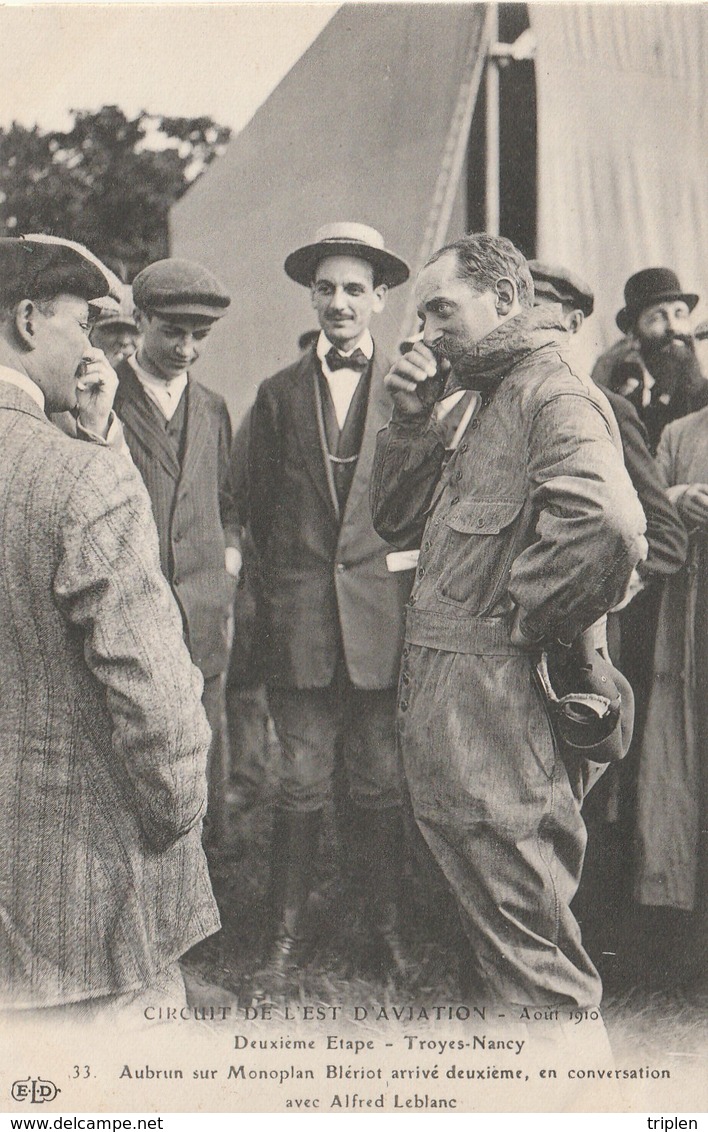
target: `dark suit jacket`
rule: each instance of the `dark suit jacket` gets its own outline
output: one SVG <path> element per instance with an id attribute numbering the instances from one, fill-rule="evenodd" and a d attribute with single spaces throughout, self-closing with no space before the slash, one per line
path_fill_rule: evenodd
<path id="1" fill-rule="evenodd" d="M 229 466 L 231 424 L 224 398 L 189 378 L 186 392 L 186 440 L 181 468 L 156 410 L 140 384 L 129 362 L 123 361 L 117 369 L 119 384 L 114 407 L 124 426 L 125 438 L 151 498 L 159 537 L 161 564 L 182 612 L 187 642 L 193 659 L 206 678 L 225 671 L 228 660 L 227 625 L 233 599 L 234 584 L 225 571 L 224 546 L 239 546 L 239 523 L 230 483 Z"/>
<path id="2" fill-rule="evenodd" d="M 358 463 L 343 515 L 338 515 L 336 497 L 317 422 L 316 391 L 318 364 L 314 351 L 261 384 L 253 411 L 249 452 L 250 526 L 259 555 L 266 643 L 267 679 L 283 686 L 299 688 L 324 687 L 330 683 L 343 650 L 351 681 L 363 689 L 387 689 L 397 683 L 404 624 L 404 607 L 410 590 L 411 572 L 388 573 L 385 555 L 393 549 L 374 531 L 369 502 L 369 485 L 377 432 L 387 424 L 393 406 L 382 381 L 386 368 L 375 350 L 365 426 Z"/>
<path id="3" fill-rule="evenodd" d="M 618 423 L 626 466 L 645 513 L 647 524 L 646 536 L 649 548 L 647 560 L 638 567 L 644 581 L 661 580 L 679 570 L 685 561 L 688 549 L 687 534 L 677 510 L 667 497 L 662 480 L 650 451 L 647 434 L 635 408 L 623 395 L 604 389 Z"/>

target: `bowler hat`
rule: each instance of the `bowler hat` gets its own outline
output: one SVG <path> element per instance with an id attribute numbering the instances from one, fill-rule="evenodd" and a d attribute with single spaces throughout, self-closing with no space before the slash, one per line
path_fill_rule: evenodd
<path id="1" fill-rule="evenodd" d="M 616 315 L 616 323 L 621 332 L 627 334 L 643 310 L 655 304 L 672 301 L 684 301 L 692 312 L 700 297 L 696 294 L 683 292 L 677 276 L 671 269 L 660 267 L 642 269 L 627 280 L 624 290 L 625 305 Z"/>
<path id="2" fill-rule="evenodd" d="M 297 249 L 286 258 L 284 267 L 288 276 L 299 284 L 309 287 L 313 281 L 318 262 L 330 256 L 349 256 L 363 259 L 372 264 L 377 282 L 393 287 L 400 285 L 408 279 L 410 272 L 408 265 L 400 258 L 386 249 L 383 236 L 375 229 L 367 225 L 351 222 L 339 222 L 326 225 L 317 230 L 313 242 Z"/>
<path id="3" fill-rule="evenodd" d="M 547 298 L 555 302 L 570 303 L 588 317 L 594 312 L 594 294 L 589 285 L 581 278 L 564 267 L 549 265 L 538 260 L 529 260 L 528 265 L 533 279 L 535 294 L 542 298 Z"/>
<path id="4" fill-rule="evenodd" d="M 0 238 L 0 301 L 7 306 L 25 299 L 38 300 L 49 299 L 63 293 L 77 296 L 90 302 L 108 295 L 118 298 L 120 285 L 116 276 L 87 249 L 76 242 L 40 233 L 21 236 Z"/>
<path id="5" fill-rule="evenodd" d="M 221 318 L 230 304 L 230 297 L 214 274 L 204 266 L 185 259 L 170 258 L 154 262 L 142 270 L 133 280 L 133 293 L 135 306 L 144 312 L 167 316 L 189 315 L 211 320 Z"/>

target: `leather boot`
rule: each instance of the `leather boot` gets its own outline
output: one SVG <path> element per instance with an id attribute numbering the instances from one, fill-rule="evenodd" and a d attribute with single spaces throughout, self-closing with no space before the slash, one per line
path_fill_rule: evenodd
<path id="1" fill-rule="evenodd" d="M 274 817 L 270 895 L 270 905 L 274 930 L 274 939 L 267 967 L 268 974 L 277 978 L 285 976 L 300 966 L 304 956 L 307 926 L 307 906 L 317 854 L 322 817 L 322 811 L 300 813 L 276 810 Z"/>
<path id="2" fill-rule="evenodd" d="M 362 830 L 364 834 L 365 862 L 368 871 L 369 893 L 367 900 L 367 919 L 372 939 L 378 954 L 401 981 L 410 982 L 416 966 L 409 954 L 401 933 L 400 920 L 401 880 L 406 848 L 406 840 L 401 812 L 397 807 L 382 810 L 360 810 Z"/>

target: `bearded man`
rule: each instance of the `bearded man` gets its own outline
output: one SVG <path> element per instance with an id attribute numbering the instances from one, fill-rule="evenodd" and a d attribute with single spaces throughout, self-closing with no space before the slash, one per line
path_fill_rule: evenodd
<path id="1" fill-rule="evenodd" d="M 699 299 L 698 294 L 685 292 L 674 272 L 664 267 L 643 269 L 629 278 L 624 289 L 625 305 L 616 316 L 617 327 L 627 336 L 599 358 L 591 375 L 597 383 L 628 398 L 636 409 L 648 433 L 652 454 L 656 454 L 659 439 L 666 424 L 708 405 L 708 383 L 702 374 L 696 352 L 690 317 Z"/>

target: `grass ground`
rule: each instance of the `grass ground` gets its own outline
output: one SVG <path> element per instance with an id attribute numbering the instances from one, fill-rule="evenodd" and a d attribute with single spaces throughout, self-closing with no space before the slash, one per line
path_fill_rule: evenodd
<path id="1" fill-rule="evenodd" d="M 285 986 L 275 1004 L 280 1009 L 288 998 L 301 1003 L 373 1007 L 404 1003 L 429 1004 L 475 1003 L 474 997 L 466 989 L 466 943 L 450 899 L 434 875 L 418 868 L 411 871 L 406 884 L 406 927 L 415 976 L 409 986 L 399 986 L 359 948 L 356 918 L 350 891 L 340 877 L 347 864 L 338 852 L 333 820 L 330 815 L 323 831 L 320 870 L 312 905 L 312 948 L 307 966 Z M 193 979 L 229 990 L 243 1006 L 254 1001 L 255 975 L 264 960 L 268 928 L 266 900 L 271 813 L 268 803 L 262 803 L 233 825 L 223 852 L 211 858 L 212 875 L 223 923 L 222 931 L 193 950 L 187 961 Z M 682 1068 L 701 1067 L 708 1047 L 707 997 L 696 990 L 656 989 L 607 969 L 603 1013 L 616 1058 L 631 1054 L 649 1062 L 668 1059 Z"/>

